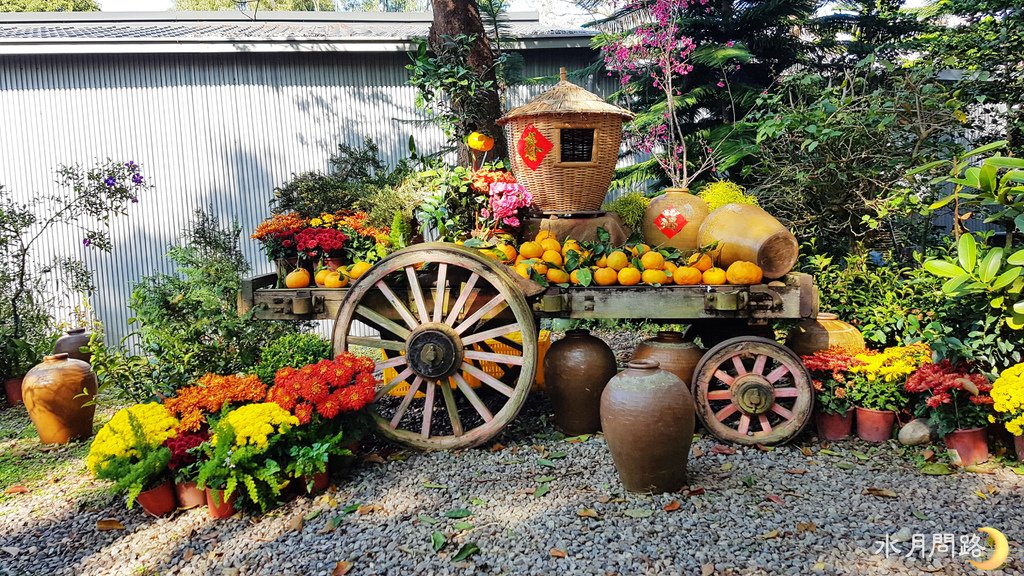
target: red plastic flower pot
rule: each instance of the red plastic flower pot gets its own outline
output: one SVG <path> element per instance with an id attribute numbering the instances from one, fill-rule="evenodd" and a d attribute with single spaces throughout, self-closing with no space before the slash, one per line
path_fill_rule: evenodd
<path id="1" fill-rule="evenodd" d="M 988 460 L 989 454 L 986 429 L 982 427 L 969 429 L 956 430 L 944 436 L 944 441 L 948 449 L 956 451 L 960 461 L 959 465 L 964 467 L 974 465 Z"/>
<path id="2" fill-rule="evenodd" d="M 198 488 L 195 482 L 184 482 L 175 484 L 175 490 L 180 508 L 188 509 L 206 505 L 206 493 Z"/>
<path id="3" fill-rule="evenodd" d="M 23 405 L 22 386 L 23 378 L 11 378 L 4 381 L 4 384 L 7 401 L 10 406 Z"/>
<path id="4" fill-rule="evenodd" d="M 154 517 L 160 517 L 168 515 L 176 509 L 177 503 L 174 490 L 171 481 L 168 479 L 155 487 L 144 491 L 139 494 L 136 500 L 147 514 Z"/>
<path id="5" fill-rule="evenodd" d="M 859 438 L 867 442 L 876 443 L 884 442 L 891 438 L 893 427 L 896 421 L 896 413 L 892 411 L 878 410 L 856 407 L 856 433 Z"/>
<path id="6" fill-rule="evenodd" d="M 844 414 L 833 414 L 817 412 L 815 416 L 817 430 L 820 438 L 824 440 L 833 441 L 839 440 L 847 438 L 852 434 L 854 421 L 853 410 L 849 410 Z"/>
<path id="7" fill-rule="evenodd" d="M 236 513 L 235 504 L 237 491 L 232 493 L 229 497 L 225 498 L 224 491 L 206 488 L 206 497 L 209 517 L 215 519 L 222 519 L 231 517 Z"/>
<path id="8" fill-rule="evenodd" d="M 313 474 L 311 478 L 307 476 L 303 476 L 301 479 L 303 489 L 305 490 L 307 494 L 314 494 L 326 490 L 330 483 L 329 473 L 325 471 Z M 312 480 L 312 487 L 310 490 L 310 480 Z"/>

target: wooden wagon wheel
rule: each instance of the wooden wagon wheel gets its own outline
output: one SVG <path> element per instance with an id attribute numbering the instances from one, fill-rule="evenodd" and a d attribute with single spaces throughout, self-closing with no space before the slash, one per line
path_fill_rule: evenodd
<path id="1" fill-rule="evenodd" d="M 799 358 L 788 349 L 767 338 L 744 336 L 727 340 L 710 349 L 696 366 L 692 388 L 697 414 L 706 428 L 719 439 L 745 445 L 772 445 L 784 443 L 798 434 L 809 420 L 814 398 L 810 377 Z"/>
<path id="2" fill-rule="evenodd" d="M 342 303 L 335 323 L 333 339 L 335 353 L 350 350 L 374 356 L 380 380 L 372 413 L 381 434 L 402 445 L 425 450 L 451 450 L 479 445 L 499 433 L 519 412 L 535 379 L 537 352 L 537 329 L 531 309 L 507 267 L 476 252 L 450 243 L 421 244 L 399 251 L 379 262 L 353 284 Z M 355 321 L 373 328 L 380 336 L 355 336 L 350 334 Z"/>

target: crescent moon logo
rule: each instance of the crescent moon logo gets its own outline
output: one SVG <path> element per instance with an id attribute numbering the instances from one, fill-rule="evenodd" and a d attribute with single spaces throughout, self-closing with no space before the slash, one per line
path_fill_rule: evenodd
<path id="1" fill-rule="evenodd" d="M 997 569 L 1007 560 L 1009 553 L 1009 548 L 1006 536 L 997 529 L 990 527 L 983 527 L 978 529 L 978 531 L 986 534 L 991 538 L 994 543 L 994 550 L 990 558 L 982 562 L 971 560 L 968 561 L 981 571 L 988 571 Z"/>

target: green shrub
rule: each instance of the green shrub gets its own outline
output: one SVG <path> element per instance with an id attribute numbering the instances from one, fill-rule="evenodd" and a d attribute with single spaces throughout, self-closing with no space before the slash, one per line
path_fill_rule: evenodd
<path id="1" fill-rule="evenodd" d="M 629 192 L 609 202 L 605 203 L 602 207 L 603 210 L 617 213 L 622 219 L 625 224 L 633 231 L 637 231 L 642 230 L 644 214 L 651 200 L 639 192 Z"/>
<path id="2" fill-rule="evenodd" d="M 330 342 L 315 334 L 305 333 L 284 335 L 270 343 L 262 352 L 260 361 L 255 370 L 255 374 L 265 383 L 269 386 L 274 384 L 274 376 L 279 369 L 286 367 L 298 368 L 332 357 L 332 348 Z"/>

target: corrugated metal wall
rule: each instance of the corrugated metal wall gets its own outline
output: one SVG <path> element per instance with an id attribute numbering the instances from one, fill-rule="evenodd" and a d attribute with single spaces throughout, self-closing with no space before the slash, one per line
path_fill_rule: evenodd
<path id="1" fill-rule="evenodd" d="M 358 145 L 372 137 L 391 164 L 405 156 L 410 133 L 422 152 L 436 149 L 444 138 L 414 109 L 414 90 L 406 85 L 408 56 L 403 53 L 357 53 L 245 54 L 204 55 L 0 56 L 0 183 L 22 198 L 55 192 L 55 168 L 61 164 L 91 165 L 97 159 L 137 160 L 156 189 L 131 208 L 130 215 L 113 222 L 114 247 L 110 255 L 83 248 L 79 231 L 67 227 L 44 239 L 37 252 L 45 262 L 60 254 L 82 257 L 95 272 L 98 289 L 90 300 L 96 316 L 105 326 L 109 340 L 129 333 L 127 301 L 133 285 L 142 275 L 172 271 L 164 255 L 196 210 L 210 204 L 225 223 L 236 217 L 244 228 L 243 249 L 257 274 L 273 269 L 247 235 L 266 215 L 273 188 L 300 171 L 324 169 L 339 142 Z M 557 74 L 558 67 L 583 68 L 594 56 L 586 49 L 524 51 L 527 78 Z M 510 105 L 517 105 L 546 87 L 532 86 L 510 90 Z M 602 79 L 588 88 L 605 95 L 613 85 Z M 66 295 L 62 315 L 81 300 L 77 295 Z"/>

